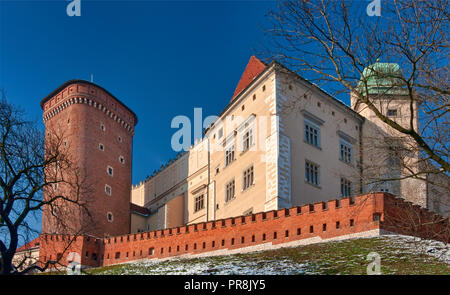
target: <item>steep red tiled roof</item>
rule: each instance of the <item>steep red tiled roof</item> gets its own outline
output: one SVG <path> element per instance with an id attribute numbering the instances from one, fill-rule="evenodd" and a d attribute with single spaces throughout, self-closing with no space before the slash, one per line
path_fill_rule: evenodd
<path id="1" fill-rule="evenodd" d="M 131 211 L 144 215 L 149 215 L 150 213 L 150 212 L 147 208 L 136 205 L 137 204 L 130 203 L 130 205 Z"/>
<path id="2" fill-rule="evenodd" d="M 238 94 L 252 82 L 254 78 L 258 76 L 266 67 L 266 64 L 254 56 L 251 56 L 251 57 L 244 71 L 236 88 L 232 98 L 231 101 L 233 101 Z"/>
<path id="3" fill-rule="evenodd" d="M 18 248 L 17 248 L 16 252 L 18 252 L 34 248 L 39 247 L 39 242 L 40 240 L 38 236 L 37 238 L 36 238 L 30 242 L 29 242 L 22 246 Z"/>

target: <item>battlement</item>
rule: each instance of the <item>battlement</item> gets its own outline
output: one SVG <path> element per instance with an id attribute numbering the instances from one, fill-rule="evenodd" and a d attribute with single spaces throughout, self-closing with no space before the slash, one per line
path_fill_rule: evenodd
<path id="1" fill-rule="evenodd" d="M 83 241 L 82 245 L 75 243 L 84 258 L 81 264 L 91 266 L 103 266 L 124 263 L 144 259 L 157 259 L 173 257 L 185 257 L 201 255 L 221 255 L 319 242 L 328 240 L 380 235 L 385 231 L 441 240 L 449 243 L 449 224 L 448 220 L 386 193 L 373 193 L 350 198 L 346 198 L 282 209 L 200 223 L 154 231 L 117 236 L 103 239 L 95 239 L 87 237 L 77 237 L 76 241 Z M 430 225 L 414 226 L 417 219 L 430 221 Z M 45 236 L 41 247 L 45 248 L 50 245 L 48 236 Z M 41 262 L 45 252 L 48 257 L 49 250 L 47 249 L 40 254 Z M 54 236 L 53 240 L 56 245 L 61 244 Z M 96 253 L 94 261 L 88 253 Z M 413 224 L 407 224 L 413 220 Z"/>

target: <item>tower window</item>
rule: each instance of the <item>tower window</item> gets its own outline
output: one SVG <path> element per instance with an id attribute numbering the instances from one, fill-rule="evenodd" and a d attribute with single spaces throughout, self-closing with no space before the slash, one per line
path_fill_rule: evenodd
<path id="1" fill-rule="evenodd" d="M 122 140 L 121 136 L 118 136 L 117 140 L 118 138 L 118 142 L 122 142 Z"/>
<path id="2" fill-rule="evenodd" d="M 104 124 L 101 124 L 100 127 L 102 131 L 105 131 L 106 129 Z"/>
<path id="3" fill-rule="evenodd" d="M 107 170 L 108 175 L 113 176 L 113 169 L 110 165 L 109 167 L 108 165 Z"/>
<path id="4" fill-rule="evenodd" d="M 397 109 L 388 109 L 387 112 L 387 116 L 392 117 L 397 117 L 398 111 L 397 113 Z"/>
<path id="5" fill-rule="evenodd" d="M 99 149 L 102 151 L 104 151 L 104 145 L 100 143 L 99 145 Z"/>
<path id="6" fill-rule="evenodd" d="M 256 94 L 253 95 L 253 100 L 256 100 Z"/>
<path id="7" fill-rule="evenodd" d="M 110 212 L 107 213 L 107 218 L 108 222 L 113 222 L 113 214 Z"/>
<path id="8" fill-rule="evenodd" d="M 122 156 L 119 157 L 119 162 L 122 164 L 126 163 L 125 162 L 124 157 Z"/>
<path id="9" fill-rule="evenodd" d="M 111 196 L 112 192 L 112 190 L 110 186 L 106 184 L 105 187 L 105 193 L 110 196 Z"/>

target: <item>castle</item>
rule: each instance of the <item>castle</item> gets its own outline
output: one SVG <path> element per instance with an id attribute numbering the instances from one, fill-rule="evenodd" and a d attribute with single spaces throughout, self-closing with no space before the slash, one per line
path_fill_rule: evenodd
<path id="1" fill-rule="evenodd" d="M 137 185 L 131 185 L 132 162 L 132 144 L 137 117 L 124 103 L 99 85 L 82 80 L 71 80 L 60 86 L 41 101 L 47 138 L 54 132 L 65 133 L 65 145 L 92 184 L 89 194 L 82 195 L 81 200 L 87 204 L 89 215 L 73 205 L 67 204 L 70 215 L 69 228 L 59 228 L 56 219 L 58 213 L 48 207 L 43 210 L 42 230 L 38 250 L 40 263 L 63 256 L 62 242 L 75 238 L 73 245 L 81 254 L 84 265 L 96 266 L 118 263 L 146 257 L 164 257 L 184 254 L 236 249 L 265 245 L 270 241 L 271 245 L 321 239 L 379 234 L 382 230 L 395 232 L 396 216 L 410 204 L 418 214 L 433 220 L 435 215 L 424 209 L 439 213 L 442 209 L 438 199 L 443 190 L 422 180 L 402 177 L 420 170 L 418 149 L 400 156 L 395 148 L 404 144 L 405 136 L 391 130 L 368 109 L 361 106 L 352 92 L 350 107 L 275 61 L 267 64 L 252 55 L 229 103 L 222 112 L 206 129 L 201 140 Z M 397 64 L 378 62 L 364 71 L 370 91 L 381 111 L 400 124 L 410 123 L 409 104 L 402 89 L 390 78 L 402 74 Z M 70 190 L 63 186 L 53 188 L 57 194 L 70 194 Z M 391 177 L 399 179 L 394 181 L 379 181 Z M 416 105 L 415 124 L 419 123 Z M 400 163 L 407 163 L 408 171 Z M 395 212 L 389 218 L 386 212 Z M 407 145 L 414 146 L 409 139 Z"/>

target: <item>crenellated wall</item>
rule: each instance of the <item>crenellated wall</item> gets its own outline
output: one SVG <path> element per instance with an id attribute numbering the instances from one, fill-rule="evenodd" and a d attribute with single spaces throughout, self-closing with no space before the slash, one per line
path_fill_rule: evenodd
<path id="1" fill-rule="evenodd" d="M 104 249 L 104 240 L 89 236 L 56 235 L 50 234 L 41 234 L 40 239 L 39 260 L 41 267 L 49 260 L 57 261 L 56 267 L 62 265 L 66 265 L 75 260 L 84 266 L 93 267 L 100 266 L 102 263 L 102 256 Z M 71 253 L 76 252 L 79 256 L 79 262 Z"/>
<path id="2" fill-rule="evenodd" d="M 427 211 L 386 193 L 376 193 L 318 203 L 243 216 L 142 233 L 118 236 L 99 240 L 88 240 L 84 237 L 78 237 L 76 246 L 82 254 L 82 264 L 89 266 L 104 266 L 129 262 L 144 259 L 157 259 L 181 256 L 211 255 L 236 253 L 254 250 L 313 243 L 333 239 L 342 239 L 363 236 L 377 236 L 386 231 L 442 240 L 449 243 L 449 226 L 448 219 L 443 219 L 442 223 L 416 228 L 408 222 L 411 216 L 419 216 L 421 221 L 434 221 L 441 217 Z M 52 242 L 47 238 L 46 243 L 42 243 L 41 261 L 53 251 L 60 251 L 62 244 L 53 237 Z M 84 254 L 98 252 L 98 260 L 94 261 Z M 434 235 L 428 233 L 432 228 Z M 53 250 L 45 249 L 51 246 Z"/>

